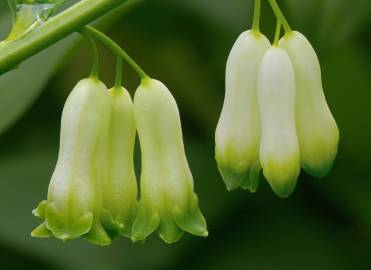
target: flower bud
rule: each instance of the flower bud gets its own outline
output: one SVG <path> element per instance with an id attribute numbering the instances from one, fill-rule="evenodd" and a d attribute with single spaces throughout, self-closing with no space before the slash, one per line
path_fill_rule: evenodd
<path id="1" fill-rule="evenodd" d="M 296 121 L 301 158 L 301 162 L 304 169 L 313 176 L 322 177 L 329 173 L 332 167 L 337 152 L 339 137 L 339 130 L 327 104 L 322 87 L 320 66 L 319 61 L 315 52 L 308 40 L 299 32 L 293 31 L 283 37 L 279 42 L 279 46 L 287 52 L 291 59 L 295 71 L 297 95 L 296 102 L 296 113 L 297 121 Z"/>
<path id="2" fill-rule="evenodd" d="M 198 199 L 194 191 L 193 178 L 189 168 L 184 149 L 179 112 L 175 100 L 165 85 L 156 80 L 145 79 L 137 90 L 134 99 L 134 106 L 135 118 L 142 152 L 141 197 L 138 213 L 133 225 L 132 232 L 132 241 L 143 240 L 156 229 L 162 239 L 168 243 L 176 242 L 181 236 L 183 231 L 200 236 L 207 236 L 206 222 L 198 207 Z"/>
<path id="3" fill-rule="evenodd" d="M 248 189 L 252 192 L 256 191 L 258 184 L 261 168 L 259 161 L 260 125 L 260 117 L 257 98 L 257 81 L 259 66 L 261 60 L 264 54 L 270 47 L 270 43 L 266 37 L 260 33 L 250 30 L 241 34 L 235 43 L 231 51 L 227 62 L 226 71 L 226 88 L 224 104 L 215 135 L 216 145 L 215 154 L 219 170 L 229 191 L 240 187 Z"/>
<path id="4" fill-rule="evenodd" d="M 111 215 L 113 222 L 112 226 L 107 225 L 106 227 L 110 227 L 110 234 L 115 234 L 119 233 L 129 237 L 131 233 L 131 227 L 135 213 L 137 193 L 137 185 L 133 160 L 136 130 L 134 116 L 134 110 L 132 100 L 126 89 L 122 88 L 114 88 L 109 90 L 111 102 L 111 114 L 108 137 L 108 145 L 107 149 L 108 153 L 108 174 L 104 184 L 103 207 L 106 215 Z"/>
<path id="5" fill-rule="evenodd" d="M 100 218 L 102 182 L 104 176 L 105 158 L 104 148 L 106 144 L 110 110 L 108 91 L 104 84 L 95 79 L 89 78 L 80 81 L 70 93 L 63 110 L 61 128 L 60 146 L 57 164 L 51 179 L 48 191 L 48 197 L 46 201 L 41 202 L 38 208 L 34 210 L 34 214 L 43 219 L 44 223 L 33 231 L 32 235 L 38 237 L 45 237 L 52 234 L 56 237 L 65 241 L 83 236 L 92 242 L 101 245 L 108 245 L 111 240 L 103 228 Z"/>
<path id="6" fill-rule="evenodd" d="M 261 117 L 262 139 L 260 149 L 260 160 L 263 170 L 263 174 L 276 194 L 281 197 L 287 197 L 293 192 L 300 172 L 299 155 L 299 148 L 296 131 L 295 122 L 295 79 L 292 65 L 288 55 L 284 50 L 276 47 L 273 47 L 267 51 L 262 60 L 259 73 L 258 84 L 258 97 Z"/>

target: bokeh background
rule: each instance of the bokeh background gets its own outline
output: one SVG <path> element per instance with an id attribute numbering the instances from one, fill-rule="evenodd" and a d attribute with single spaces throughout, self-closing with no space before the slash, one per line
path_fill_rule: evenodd
<path id="1" fill-rule="evenodd" d="M 132 244 L 128 239 L 118 238 L 112 246 L 104 248 L 94 246 L 80 239 L 65 244 L 54 239 L 41 240 L 30 238 L 30 232 L 39 222 L 30 212 L 46 195 L 48 183 L 57 158 L 60 118 L 63 105 L 69 92 L 77 81 L 89 74 L 91 56 L 87 44 L 77 35 L 73 35 L 21 64 L 19 68 L 0 77 L 0 269 L 51 269 L 74 270 L 81 269 L 100 270 L 133 269 L 250 269 L 254 270 L 371 269 L 371 15 L 371 0 L 278 0 L 292 27 L 304 33 L 311 41 L 319 56 L 323 73 L 323 82 L 328 102 L 341 130 L 341 139 L 338 157 L 331 174 L 323 179 L 315 179 L 302 172 L 295 192 L 290 198 L 283 200 L 274 195 L 264 180 L 254 195 L 242 190 L 227 192 L 217 170 L 214 158 L 214 132 L 222 106 L 224 91 L 224 73 L 227 56 L 237 36 L 251 26 L 253 0 L 132 0 L 98 21 L 96 25 L 111 36 L 131 54 L 150 75 L 166 83 L 176 98 L 181 113 L 187 155 L 195 180 L 195 188 L 200 198 L 200 206 L 208 222 L 210 236 L 205 240 L 185 234 L 177 244 L 167 245 L 154 234 L 143 244 Z M 114 57 L 101 46 L 101 79 L 110 87 L 114 78 Z M 271 40 L 275 26 L 275 19 L 266 1 L 262 1 L 262 30 Z M 0 37 L 4 38 L 10 28 L 11 20 L 5 1 L 0 1 Z M 133 95 L 138 83 L 135 74 L 125 65 L 124 84 Z M 139 179 L 139 155 L 137 165 Z"/>

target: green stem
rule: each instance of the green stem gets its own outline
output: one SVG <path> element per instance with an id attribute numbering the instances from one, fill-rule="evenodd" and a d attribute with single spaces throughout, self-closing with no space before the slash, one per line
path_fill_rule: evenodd
<path id="1" fill-rule="evenodd" d="M 84 29 L 85 29 L 91 33 L 94 37 L 95 38 L 101 42 L 108 48 L 117 56 L 120 57 L 126 61 L 136 72 L 141 79 L 142 80 L 143 80 L 149 77 L 132 58 L 116 43 L 106 35 L 98 30 L 90 26 L 85 26 Z"/>
<path id="2" fill-rule="evenodd" d="M 275 35 L 273 46 L 278 46 L 279 38 L 280 38 L 281 28 L 281 24 L 280 20 L 277 20 L 277 23 Z"/>
<path id="3" fill-rule="evenodd" d="M 119 89 L 121 89 L 122 83 L 122 59 L 119 57 L 117 57 L 115 76 L 115 84 L 114 88 Z"/>
<path id="4" fill-rule="evenodd" d="M 16 5 L 15 0 L 7 0 L 11 13 L 13 21 L 13 23 L 15 23 L 17 16 L 17 9 Z"/>
<path id="5" fill-rule="evenodd" d="M 279 7 L 276 1 L 277 0 L 268 0 L 269 4 L 270 4 L 272 9 L 275 14 L 275 15 L 277 18 L 282 24 L 286 34 L 292 31 L 291 28 L 288 23 L 282 12 Z"/>
<path id="6" fill-rule="evenodd" d="M 260 20 L 261 4 L 261 0 L 255 0 L 254 10 L 254 14 L 253 21 L 252 30 L 257 31 L 255 32 L 260 32 Z"/>
<path id="7" fill-rule="evenodd" d="M 98 79 L 100 77 L 98 76 L 99 70 L 99 55 L 96 43 L 94 39 L 90 33 L 84 29 L 80 31 L 79 31 L 85 38 L 89 43 L 92 49 L 93 59 L 91 71 L 90 76 L 92 78 Z"/>
<path id="8" fill-rule="evenodd" d="M 26 59 L 32 56 L 74 32 L 75 32 L 94 20 L 128 0 L 81 0 L 76 4 L 48 20 L 37 28 L 20 39 L 0 45 L 0 75 L 10 70 Z"/>

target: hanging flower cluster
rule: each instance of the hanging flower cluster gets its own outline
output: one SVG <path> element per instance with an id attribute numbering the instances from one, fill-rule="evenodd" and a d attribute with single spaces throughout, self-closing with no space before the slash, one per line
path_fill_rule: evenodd
<path id="1" fill-rule="evenodd" d="M 97 78 L 97 56 L 90 77 L 79 82 L 71 92 L 65 104 L 62 115 L 60 146 L 57 164 L 50 182 L 47 200 L 41 202 L 32 213 L 44 221 L 31 234 L 36 237 L 45 237 L 54 236 L 64 241 L 70 240 L 82 236 L 92 243 L 104 246 L 110 244 L 112 240 L 119 235 L 129 237 L 134 241 L 145 240 L 152 232 L 157 231 L 161 238 L 168 243 L 177 242 L 184 231 L 199 236 L 207 237 L 206 222 L 199 209 L 197 196 L 194 191 L 193 180 L 184 150 L 180 118 L 176 102 L 167 87 L 159 81 L 149 78 L 131 58 L 116 44 L 102 33 L 88 26 L 82 33 L 91 41 L 96 52 L 94 38 L 98 39 L 115 52 L 118 57 L 116 85 L 110 90 Z M 127 91 L 121 85 L 121 58 L 126 59 L 143 79 L 135 94 L 134 103 Z M 142 157 L 140 192 L 140 200 L 137 201 L 138 194 L 133 158 L 136 132 L 138 132 L 141 147 Z"/>
<path id="2" fill-rule="evenodd" d="M 269 1 L 278 19 L 276 37 L 272 46 L 268 40 L 259 30 L 260 0 L 256 0 L 253 29 L 242 33 L 235 43 L 228 58 L 226 70 L 226 93 L 222 112 L 216 131 L 216 158 L 220 172 L 229 191 L 239 187 L 255 192 L 258 186 L 261 171 L 275 193 L 281 197 L 288 197 L 295 188 L 301 167 L 314 177 L 322 177 L 328 174 L 331 169 L 336 156 L 339 138 L 339 133 L 337 125 L 327 105 L 322 86 L 320 65 L 316 53 L 307 39 L 300 33 L 291 29 L 281 12 L 275 0 Z M 281 21 L 286 33 L 280 40 Z"/>

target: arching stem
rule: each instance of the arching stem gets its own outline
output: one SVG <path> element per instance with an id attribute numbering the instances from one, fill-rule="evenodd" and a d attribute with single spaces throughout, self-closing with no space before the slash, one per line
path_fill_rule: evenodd
<path id="1" fill-rule="evenodd" d="M 121 89 L 122 83 L 122 59 L 119 57 L 117 57 L 116 67 L 115 82 L 114 88 L 117 89 Z"/>
<path id="2" fill-rule="evenodd" d="M 280 20 L 277 20 L 277 24 L 276 29 L 275 36 L 273 44 L 273 46 L 278 46 L 279 38 L 280 38 L 281 28 L 281 24 Z"/>
<path id="3" fill-rule="evenodd" d="M 277 0 L 268 0 L 269 3 L 278 20 L 282 23 L 284 29 L 286 34 L 292 31 L 291 28 L 288 23 L 282 12 L 279 7 L 276 1 Z"/>
<path id="4" fill-rule="evenodd" d="M 98 30 L 90 26 L 85 26 L 84 29 L 90 33 L 96 39 L 103 43 L 106 47 L 110 49 L 115 55 L 125 60 L 136 72 L 141 79 L 142 81 L 148 78 L 150 78 L 149 77 L 132 58 L 115 42 L 110 38 L 106 35 Z"/>
<path id="5" fill-rule="evenodd" d="M 94 39 L 90 33 L 84 29 L 80 30 L 82 31 L 79 31 L 85 38 L 89 43 L 92 49 L 93 59 L 92 66 L 91 70 L 90 77 L 97 79 L 98 79 L 99 67 L 99 55 L 95 40 Z"/>
<path id="6" fill-rule="evenodd" d="M 255 32 L 260 32 L 260 20 L 261 4 L 261 0 L 255 0 L 254 10 L 254 14 L 253 21 L 252 30 L 257 31 Z"/>
<path id="7" fill-rule="evenodd" d="M 26 59 L 37 53 L 67 36 L 77 31 L 86 25 L 127 1 L 128 0 L 80 0 L 74 5 L 46 21 L 37 28 L 37 31 L 32 31 L 22 38 L 13 41 L 0 44 L 0 75 L 10 70 Z"/>

